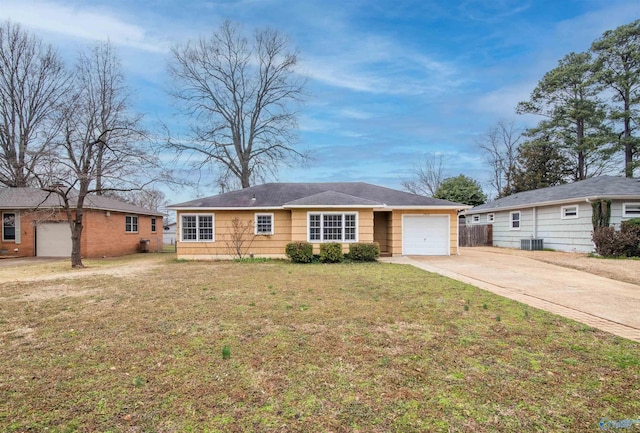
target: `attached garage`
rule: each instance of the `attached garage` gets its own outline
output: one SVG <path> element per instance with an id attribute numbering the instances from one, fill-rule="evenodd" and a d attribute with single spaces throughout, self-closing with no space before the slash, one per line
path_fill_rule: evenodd
<path id="1" fill-rule="evenodd" d="M 402 222 L 402 255 L 450 255 L 450 215 L 404 215 Z"/>
<path id="2" fill-rule="evenodd" d="M 36 240 L 36 255 L 40 257 L 70 257 L 72 249 L 71 232 L 68 222 L 61 222 L 59 223 L 41 223 L 37 225 Z"/>

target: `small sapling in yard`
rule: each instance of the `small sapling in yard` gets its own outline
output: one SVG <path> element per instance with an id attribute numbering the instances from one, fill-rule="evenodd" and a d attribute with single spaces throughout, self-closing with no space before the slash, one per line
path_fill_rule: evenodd
<path id="1" fill-rule="evenodd" d="M 227 360 L 231 358 L 231 352 L 229 346 L 227 346 L 225 345 L 222 349 L 222 356 L 224 360 Z"/>

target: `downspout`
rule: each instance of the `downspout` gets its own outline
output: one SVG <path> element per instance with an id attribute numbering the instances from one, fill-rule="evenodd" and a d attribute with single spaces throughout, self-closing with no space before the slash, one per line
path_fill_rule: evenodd
<path id="1" fill-rule="evenodd" d="M 537 207 L 533 207 L 533 228 L 532 239 L 537 239 Z"/>
<path id="2" fill-rule="evenodd" d="M 461 255 L 459 243 L 460 235 L 460 214 L 464 212 L 465 212 L 465 218 L 466 216 L 466 209 L 460 209 L 462 210 L 457 210 L 456 215 L 456 234 L 457 232 L 456 241 L 456 247 L 457 255 L 459 256 Z"/>

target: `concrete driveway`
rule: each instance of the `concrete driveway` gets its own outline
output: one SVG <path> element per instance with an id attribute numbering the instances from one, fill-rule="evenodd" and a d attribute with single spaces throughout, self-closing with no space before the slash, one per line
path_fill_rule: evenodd
<path id="1" fill-rule="evenodd" d="M 573 319 L 599 329 L 636 341 L 640 341 L 640 286 L 614 280 L 516 255 L 511 255 L 502 250 L 495 252 L 465 248 L 459 256 L 440 257 L 432 256 L 415 256 L 384 259 L 389 262 L 410 264 L 428 271 L 437 273 L 475 286 L 514 300 Z"/>

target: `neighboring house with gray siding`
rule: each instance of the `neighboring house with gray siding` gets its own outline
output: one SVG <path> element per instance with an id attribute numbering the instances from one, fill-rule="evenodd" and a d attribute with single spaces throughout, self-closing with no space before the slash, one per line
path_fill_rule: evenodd
<path id="1" fill-rule="evenodd" d="M 640 179 L 636 179 L 608 176 L 600 176 L 573 183 L 518 193 L 466 210 L 466 225 L 479 224 L 493 224 L 493 245 L 500 247 L 520 248 L 522 239 L 542 239 L 545 248 L 573 252 L 594 252 L 594 247 L 591 238 L 593 229 L 592 220 L 592 202 L 598 200 L 611 200 L 610 224 L 618 227 L 622 221 L 640 217 Z"/>

